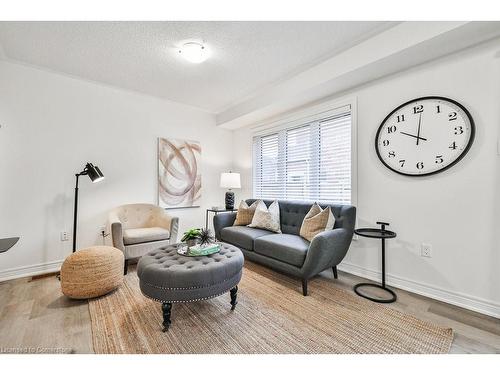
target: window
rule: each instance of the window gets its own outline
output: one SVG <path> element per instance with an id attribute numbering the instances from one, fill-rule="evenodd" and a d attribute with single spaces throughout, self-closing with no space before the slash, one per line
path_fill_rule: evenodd
<path id="1" fill-rule="evenodd" d="M 316 201 L 348 204 L 352 202 L 352 190 L 351 143 L 352 121 L 350 106 L 346 106 L 340 111 L 332 111 L 318 115 L 312 119 L 285 124 L 285 128 L 263 135 L 255 136 L 253 141 L 254 163 L 254 197 L 265 199 L 290 199 Z"/>

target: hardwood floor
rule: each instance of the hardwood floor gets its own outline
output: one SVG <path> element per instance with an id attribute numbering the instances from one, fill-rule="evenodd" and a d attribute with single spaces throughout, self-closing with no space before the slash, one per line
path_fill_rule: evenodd
<path id="1" fill-rule="evenodd" d="M 0 300 L 2 304 L 0 308 L 0 348 L 65 348 L 72 349 L 78 353 L 93 353 L 90 319 L 87 300 L 77 301 L 68 299 L 60 293 L 60 281 L 54 276 L 32 280 L 28 278 L 0 283 Z"/>
<path id="2" fill-rule="evenodd" d="M 77 301 L 68 299 L 61 294 L 59 282 L 54 275 L 33 279 L 29 278 L 19 279 L 0 283 L 0 351 L 5 348 L 66 348 L 78 353 L 93 353 L 90 316 L 87 301 Z M 453 328 L 455 335 L 451 353 L 500 353 L 500 320 L 394 288 L 398 296 L 398 300 L 389 306 L 395 309 L 410 313 L 424 320 L 433 322 L 440 325 Z M 330 278 L 338 287 L 352 292 L 353 285 L 366 280 L 350 274 L 339 272 L 339 279 L 334 281 L 331 269 L 325 272 L 320 276 Z M 129 272 L 135 272 L 134 266 L 131 266 Z M 314 293 L 314 289 L 310 288 L 310 293 Z"/>

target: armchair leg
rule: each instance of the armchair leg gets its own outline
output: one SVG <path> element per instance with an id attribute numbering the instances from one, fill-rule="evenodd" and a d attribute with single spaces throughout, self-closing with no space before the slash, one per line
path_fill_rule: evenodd
<path id="1" fill-rule="evenodd" d="M 302 284 L 303 296 L 307 296 L 308 295 L 307 284 L 307 279 L 303 279 L 302 282 Z"/>
<path id="2" fill-rule="evenodd" d="M 332 268 L 334 277 L 334 279 L 338 279 L 338 275 L 337 266 L 333 266 Z"/>
<path id="3" fill-rule="evenodd" d="M 129 260 L 127 258 L 124 263 L 124 275 L 127 275 L 128 269 L 128 264 Z"/>

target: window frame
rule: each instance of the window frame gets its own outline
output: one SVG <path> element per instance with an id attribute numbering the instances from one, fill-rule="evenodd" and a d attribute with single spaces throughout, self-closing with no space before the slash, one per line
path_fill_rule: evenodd
<path id="1" fill-rule="evenodd" d="M 344 113 L 350 108 L 351 116 L 351 205 L 357 206 L 358 200 L 358 174 L 357 135 L 357 97 L 348 97 L 345 98 L 329 100 L 291 112 L 274 119 L 273 121 L 260 123 L 252 127 L 252 139 L 257 136 L 264 136 L 273 134 L 283 130 L 288 130 L 300 127 L 310 122 Z M 252 140 L 252 196 L 255 196 L 255 185 L 253 179 L 255 175 L 255 167 L 256 163 Z"/>

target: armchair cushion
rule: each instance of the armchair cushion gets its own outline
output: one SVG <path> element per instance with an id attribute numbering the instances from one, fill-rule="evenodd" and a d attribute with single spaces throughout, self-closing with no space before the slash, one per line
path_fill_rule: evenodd
<path id="1" fill-rule="evenodd" d="M 130 245 L 142 243 L 155 241 L 166 240 L 170 238 L 170 232 L 166 229 L 158 227 L 153 227 L 149 228 L 143 228 L 127 229 L 123 231 L 123 241 L 125 245 Z"/>
<path id="2" fill-rule="evenodd" d="M 301 237 L 296 235 L 286 234 L 274 234 L 265 236 L 256 239 L 254 245 L 254 251 L 259 254 L 282 261 L 283 262 L 299 267 L 303 265 L 310 243 Z"/>
<path id="3" fill-rule="evenodd" d="M 248 250 L 253 250 L 254 246 L 254 240 L 259 237 L 269 235 L 273 233 L 266 230 L 254 228 L 250 228 L 245 226 L 232 226 L 223 228 L 220 232 L 220 238 L 221 240 L 245 249 Z"/>

